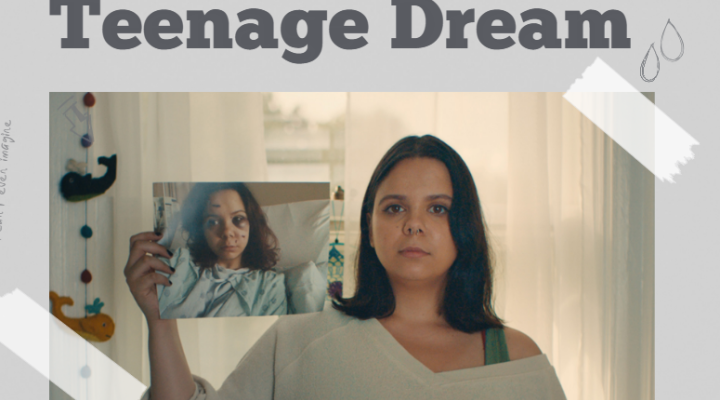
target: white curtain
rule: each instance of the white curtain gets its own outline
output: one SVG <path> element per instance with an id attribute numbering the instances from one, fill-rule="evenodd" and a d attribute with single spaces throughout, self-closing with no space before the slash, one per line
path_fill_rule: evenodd
<path id="1" fill-rule="evenodd" d="M 496 308 L 507 323 L 532 337 L 554 365 L 569 400 L 654 399 L 654 225 L 654 176 L 608 138 L 557 93 L 427 93 L 389 94 L 353 93 L 349 96 L 346 148 L 346 257 L 352 261 L 359 238 L 360 204 L 371 173 L 386 150 L 397 140 L 409 134 L 435 134 L 457 150 L 469 166 L 477 183 L 496 258 Z M 354 292 L 352 262 L 345 263 L 345 296 Z"/>
<path id="2" fill-rule="evenodd" d="M 111 358 L 145 384 L 149 384 L 149 369 L 147 357 L 147 329 L 140 311 L 127 288 L 123 272 L 128 253 L 128 240 L 134 233 L 153 230 L 152 183 L 175 181 L 264 181 L 267 175 L 267 168 L 263 130 L 263 115 L 262 96 L 258 93 L 119 93 L 107 94 L 99 93 L 93 112 L 97 154 L 118 154 L 117 180 L 108 194 L 114 200 L 114 297 L 112 314 L 116 323 L 116 332 L 111 342 Z M 240 319 L 225 319 L 183 320 L 179 322 L 181 337 L 192 372 L 207 378 L 212 383 L 219 386 L 249 347 L 277 317 L 252 317 Z"/>

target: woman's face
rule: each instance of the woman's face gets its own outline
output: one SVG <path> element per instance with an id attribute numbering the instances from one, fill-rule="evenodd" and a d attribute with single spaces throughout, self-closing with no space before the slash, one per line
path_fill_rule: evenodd
<path id="1" fill-rule="evenodd" d="M 448 216 L 452 201 L 453 191 L 449 173 L 443 162 L 430 158 L 413 158 L 403 160 L 397 164 L 380 184 L 374 202 L 374 210 L 370 218 L 370 242 L 393 284 L 401 282 L 422 281 L 429 282 L 444 281 L 447 272 L 457 257 L 457 250 L 450 231 Z"/>
<path id="2" fill-rule="evenodd" d="M 248 242 L 250 227 L 244 203 L 237 191 L 228 189 L 217 192 L 211 195 L 206 208 L 203 224 L 205 237 L 210 248 L 218 258 L 218 264 L 226 268 L 237 269 L 241 267 L 240 258 Z"/>

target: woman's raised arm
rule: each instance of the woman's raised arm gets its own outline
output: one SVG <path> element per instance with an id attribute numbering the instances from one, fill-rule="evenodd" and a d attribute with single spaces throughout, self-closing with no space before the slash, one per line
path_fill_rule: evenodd
<path id="1" fill-rule="evenodd" d="M 126 280 L 133 296 L 147 319 L 149 331 L 149 352 L 151 372 L 151 381 L 150 396 L 152 400 L 189 400 L 195 392 L 195 385 L 181 343 L 176 321 L 160 319 L 156 285 L 160 284 L 168 286 L 172 284 L 170 279 L 154 271 L 161 271 L 170 274 L 174 272 L 168 265 L 157 259 L 154 255 L 171 258 L 172 254 L 162 246 L 155 242 L 162 237 L 152 232 L 145 232 L 133 236 L 130 240 L 130 252 L 125 271 Z"/>

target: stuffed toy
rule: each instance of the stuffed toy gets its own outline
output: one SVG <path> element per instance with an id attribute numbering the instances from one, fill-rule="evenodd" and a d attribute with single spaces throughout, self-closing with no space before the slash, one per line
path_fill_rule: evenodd
<path id="1" fill-rule="evenodd" d="M 98 307 L 98 314 L 82 318 L 74 318 L 66 317 L 61 309 L 62 306 L 66 304 L 72 306 L 75 302 L 69 297 L 61 297 L 53 291 L 50 291 L 50 298 L 52 301 L 52 314 L 71 329 L 87 340 L 91 341 L 102 342 L 108 341 L 114 333 L 115 325 L 111 317 L 105 314 L 99 313 Z"/>
<path id="2" fill-rule="evenodd" d="M 63 196 L 66 200 L 73 202 L 78 202 L 90 199 L 102 194 L 110 188 L 116 179 L 117 163 L 117 155 L 109 157 L 98 157 L 98 163 L 107 167 L 105 175 L 99 178 L 93 178 L 91 174 L 81 175 L 76 172 L 68 172 L 62 179 L 60 185 L 60 189 Z"/>

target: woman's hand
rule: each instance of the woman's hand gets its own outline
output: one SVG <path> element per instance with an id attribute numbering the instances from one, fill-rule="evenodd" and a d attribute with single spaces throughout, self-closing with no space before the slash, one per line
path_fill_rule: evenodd
<path id="1" fill-rule="evenodd" d="M 172 253 L 162 246 L 156 243 L 163 236 L 150 232 L 144 232 L 130 237 L 130 249 L 128 261 L 124 271 L 129 288 L 139 306 L 147 318 L 149 330 L 149 353 L 152 385 L 150 389 L 150 399 L 187 399 L 192 397 L 195 387 L 189 367 L 182 348 L 176 321 L 160 319 L 156 284 L 162 284 L 167 286 L 171 285 L 170 279 L 154 271 L 161 271 L 170 274 L 174 272 L 169 266 L 155 257 L 155 255 L 172 258 Z"/>
<path id="2" fill-rule="evenodd" d="M 168 265 L 155 257 L 155 255 L 172 258 L 172 253 L 164 247 L 156 243 L 163 236 L 150 232 L 143 232 L 130 237 L 130 248 L 129 257 L 124 272 L 126 280 L 132 294 L 149 323 L 160 319 L 156 283 L 168 286 L 172 284 L 170 280 L 164 276 L 154 271 L 160 271 L 170 274 L 175 273 Z"/>

